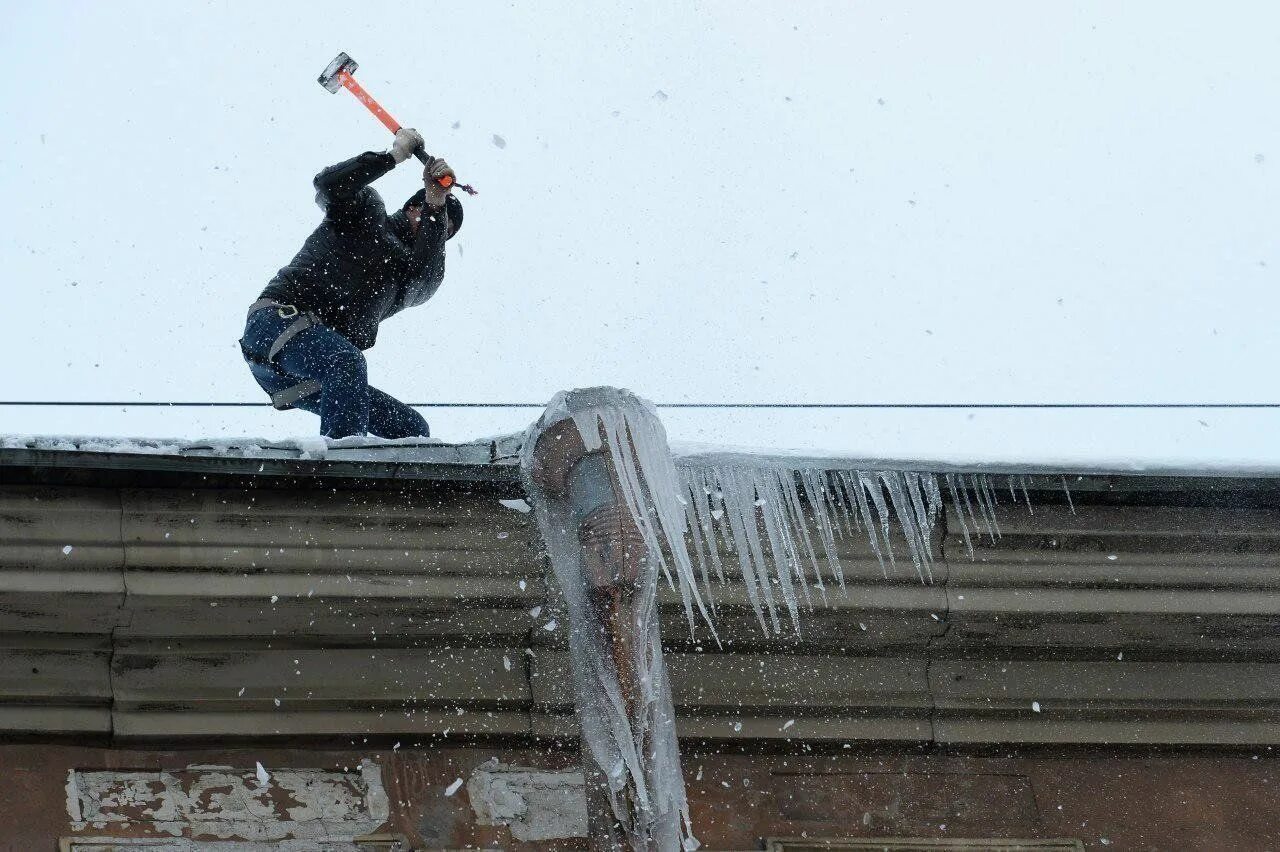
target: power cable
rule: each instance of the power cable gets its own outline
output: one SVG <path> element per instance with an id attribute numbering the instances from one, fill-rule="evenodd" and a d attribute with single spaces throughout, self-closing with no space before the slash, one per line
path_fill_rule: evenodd
<path id="1" fill-rule="evenodd" d="M 1235 403 L 1217 402 L 1195 403 L 1165 402 L 1135 403 L 1055 403 L 953 403 L 933 402 L 911 403 L 799 403 L 676 402 L 672 403 L 655 403 L 658 408 L 681 409 L 834 409 L 838 410 L 917 409 L 1067 409 L 1134 409 L 1280 409 L 1280 403 Z M 12 400 L 0 402 L 0 406 L 19 407 L 152 407 L 187 408 L 207 407 L 250 408 L 270 407 L 269 402 L 163 401 L 123 401 Z M 421 402 L 407 404 L 415 408 L 545 408 L 545 402 Z"/>

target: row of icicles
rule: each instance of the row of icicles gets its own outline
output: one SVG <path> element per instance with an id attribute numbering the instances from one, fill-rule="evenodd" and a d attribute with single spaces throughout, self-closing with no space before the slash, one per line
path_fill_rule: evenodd
<path id="1" fill-rule="evenodd" d="M 895 520 L 916 575 L 923 584 L 933 581 L 934 533 L 942 513 L 945 488 L 971 559 L 974 535 L 987 535 L 994 544 L 1001 534 L 996 514 L 1001 483 L 1015 503 L 1023 503 L 1032 512 L 1027 476 L 875 470 L 832 470 L 762 466 L 683 465 L 676 467 L 684 492 L 677 497 L 685 513 L 686 535 L 698 567 L 701 590 L 680 588 L 715 613 L 712 576 L 722 585 L 727 582 L 722 551 L 734 553 L 748 597 L 764 632 L 782 633 L 779 607 L 785 608 L 794 631 L 800 633 L 799 608 L 812 609 L 815 596 L 826 604 L 829 582 L 845 590 L 845 574 L 838 555 L 838 541 L 848 536 L 865 536 L 886 578 L 899 567 L 893 532 Z M 665 545 L 683 549 L 687 543 L 666 540 Z M 669 570 L 665 571 L 669 584 L 676 586 Z M 813 521 L 807 519 L 803 506 L 807 505 Z"/>
<path id="2" fill-rule="evenodd" d="M 663 426 L 652 405 L 622 389 L 598 388 L 558 395 L 547 411 L 574 419 L 587 451 L 605 450 L 611 457 L 624 503 L 669 586 L 679 590 L 691 631 L 699 614 L 715 636 L 712 573 L 721 585 L 729 581 L 722 553 L 734 554 L 746 593 L 764 633 L 782 634 L 781 608 L 785 608 L 795 634 L 800 634 L 800 608 L 813 609 L 815 596 L 826 604 L 829 582 L 845 591 L 845 573 L 839 558 L 837 541 L 849 536 L 865 536 L 886 578 L 899 567 L 894 534 L 895 522 L 920 583 L 932 581 L 935 533 L 943 511 L 945 488 L 970 556 L 974 555 L 973 538 L 984 533 L 994 542 L 1000 535 L 996 510 L 1002 489 L 1032 512 L 1028 476 L 1023 474 L 945 473 L 884 469 L 865 470 L 788 465 L 781 460 L 745 457 L 725 463 L 672 458 Z"/>

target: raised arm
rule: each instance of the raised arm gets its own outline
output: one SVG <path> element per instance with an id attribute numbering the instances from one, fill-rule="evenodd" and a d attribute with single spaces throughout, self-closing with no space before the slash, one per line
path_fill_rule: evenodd
<path id="1" fill-rule="evenodd" d="M 362 190 L 375 180 L 390 171 L 396 164 L 391 154 L 383 152 L 366 152 L 355 157 L 324 169 L 314 179 L 313 183 L 316 190 L 316 203 L 330 215 L 340 214 L 343 207 L 352 205 Z"/>
<path id="2" fill-rule="evenodd" d="M 422 144 L 422 138 L 417 131 L 409 128 L 402 128 L 396 135 L 392 148 L 387 152 L 366 152 L 355 157 L 324 169 L 314 179 L 313 183 L 316 190 L 316 201 L 329 218 L 340 220 L 358 215 L 364 207 L 359 196 L 371 183 L 411 156 L 414 149 Z"/>

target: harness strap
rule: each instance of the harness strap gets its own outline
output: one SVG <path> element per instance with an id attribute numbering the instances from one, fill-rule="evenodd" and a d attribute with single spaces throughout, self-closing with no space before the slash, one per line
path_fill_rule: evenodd
<path id="1" fill-rule="evenodd" d="M 278 410 L 287 410 L 291 408 L 300 400 L 319 392 L 322 388 L 321 382 L 317 380 L 308 380 L 277 392 L 271 395 L 272 406 Z"/>
<path id="2" fill-rule="evenodd" d="M 268 364 L 272 363 L 283 347 L 294 337 L 311 326 L 321 324 L 315 313 L 309 310 L 301 310 L 295 305 L 281 303 L 271 298 L 262 298 L 252 304 L 249 309 L 246 320 L 258 311 L 268 308 L 275 308 L 280 317 L 285 319 L 297 317 L 276 339 L 270 348 L 266 359 Z"/>
<path id="3" fill-rule="evenodd" d="M 279 308 L 285 306 L 273 299 L 267 298 L 262 298 L 252 304 L 249 308 L 247 313 L 246 320 L 258 311 L 268 307 L 275 307 Z"/>
<path id="4" fill-rule="evenodd" d="M 283 347 L 292 339 L 300 333 L 318 323 L 313 314 L 307 312 L 302 314 L 281 333 L 269 349 L 267 360 L 271 363 Z"/>
<path id="5" fill-rule="evenodd" d="M 313 326 L 321 324 L 319 318 L 311 310 L 301 310 L 295 305 L 281 303 L 273 299 L 263 298 L 253 303 L 248 310 L 248 318 L 260 310 L 271 308 L 276 309 L 280 317 L 286 319 L 296 317 L 295 321 L 286 327 L 275 340 L 268 351 L 266 362 L 270 366 L 275 358 L 286 344 L 300 333 Z M 300 400 L 321 391 L 322 383 L 318 380 L 307 380 L 271 394 L 272 406 L 278 410 L 289 410 Z"/>

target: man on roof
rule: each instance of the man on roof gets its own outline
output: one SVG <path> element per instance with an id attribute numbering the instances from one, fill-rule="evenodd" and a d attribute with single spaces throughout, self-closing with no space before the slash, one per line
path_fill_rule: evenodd
<path id="1" fill-rule="evenodd" d="M 424 186 L 391 215 L 371 183 L 411 157 L 424 142 L 417 130 L 402 128 L 388 152 L 367 152 L 323 170 L 315 177 L 316 199 L 325 217 L 289 264 L 280 270 L 250 308 L 240 347 L 253 375 L 277 409 L 299 408 L 320 415 L 320 433 L 329 439 L 370 434 L 386 438 L 429 436 L 429 425 L 417 411 L 368 384 L 365 350 L 375 345 L 379 324 L 402 310 L 425 303 L 441 285 L 445 270 L 445 242 L 456 234 L 463 221 L 462 205 L 451 193 L 455 173 L 443 159 L 429 158 L 423 173 Z"/>

